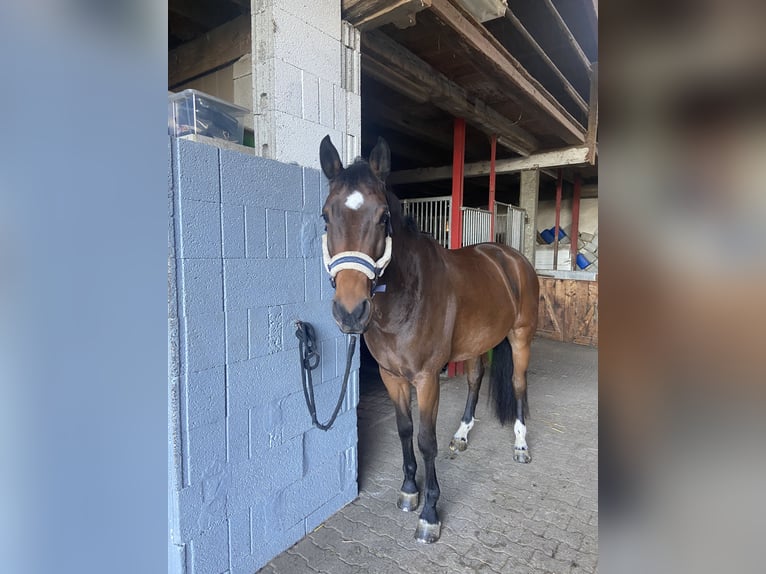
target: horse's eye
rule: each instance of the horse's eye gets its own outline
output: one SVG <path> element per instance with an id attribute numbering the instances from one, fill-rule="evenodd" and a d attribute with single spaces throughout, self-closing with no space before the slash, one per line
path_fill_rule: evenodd
<path id="1" fill-rule="evenodd" d="M 321 216 L 325 223 L 326 224 L 328 223 L 328 219 L 327 214 L 323 212 L 322 214 L 321 212 Z"/>
<path id="2" fill-rule="evenodd" d="M 381 217 L 380 222 L 381 225 L 387 225 L 390 219 L 390 215 L 388 212 L 384 212 Z"/>

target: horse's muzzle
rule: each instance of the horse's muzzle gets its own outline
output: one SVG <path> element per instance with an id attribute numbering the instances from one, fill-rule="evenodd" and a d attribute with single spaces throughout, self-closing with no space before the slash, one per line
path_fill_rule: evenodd
<path id="1" fill-rule="evenodd" d="M 347 311 L 345 307 L 337 301 L 333 301 L 332 311 L 333 316 L 341 331 L 346 334 L 360 334 L 365 331 L 369 323 L 371 315 L 371 303 L 369 299 L 363 299 L 351 312 Z"/>

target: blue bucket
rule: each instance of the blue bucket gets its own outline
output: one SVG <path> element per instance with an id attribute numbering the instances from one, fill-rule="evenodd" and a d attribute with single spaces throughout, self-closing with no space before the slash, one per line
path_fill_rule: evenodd
<path id="1" fill-rule="evenodd" d="M 584 269 L 591 264 L 586 258 L 586 257 L 581 254 L 578 253 L 576 260 L 577 265 L 580 269 Z"/>
<path id="2" fill-rule="evenodd" d="M 541 236 L 544 241 L 548 244 L 552 243 L 554 240 L 554 235 L 553 231 L 549 229 L 546 229 L 541 232 Z"/>

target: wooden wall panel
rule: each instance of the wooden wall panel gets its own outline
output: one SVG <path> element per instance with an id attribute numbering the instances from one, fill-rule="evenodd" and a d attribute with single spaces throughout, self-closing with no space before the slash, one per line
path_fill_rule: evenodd
<path id="1" fill-rule="evenodd" d="M 597 347 L 598 343 L 598 281 L 586 281 L 540 277 L 540 301 L 537 334 L 542 337 L 562 341 Z"/>

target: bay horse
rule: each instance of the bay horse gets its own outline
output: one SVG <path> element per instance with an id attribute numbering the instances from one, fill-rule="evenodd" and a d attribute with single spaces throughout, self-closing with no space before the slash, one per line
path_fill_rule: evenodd
<path id="1" fill-rule="evenodd" d="M 490 392 L 500 422 L 514 424 L 514 460 L 527 464 L 531 460 L 527 446 L 525 419 L 528 415 L 526 374 L 530 355 L 530 344 L 537 326 L 539 285 L 535 269 L 520 252 L 499 243 L 486 243 L 449 251 L 429 236 L 419 232 L 412 218 L 404 217 L 399 199 L 384 186 L 390 170 L 390 149 L 381 137 L 366 161 L 359 159 L 345 169 L 328 135 L 320 143 L 320 165 L 329 182 L 329 193 L 321 213 L 327 227 L 322 239 L 324 263 L 335 289 L 331 312 L 342 333 L 363 334 L 370 352 L 379 365 L 380 374 L 394 406 L 403 455 L 404 480 L 396 504 L 404 511 L 415 511 L 419 505 L 409 386 L 415 387 L 420 417 L 418 444 L 425 467 L 425 499 L 414 537 L 427 544 L 439 540 L 441 525 L 436 507 L 440 493 L 434 462 L 437 454 L 436 423 L 439 401 L 439 374 L 449 361 L 464 361 L 469 389 L 464 414 L 449 446 L 453 451 L 466 450 L 488 351 L 493 349 Z"/>

